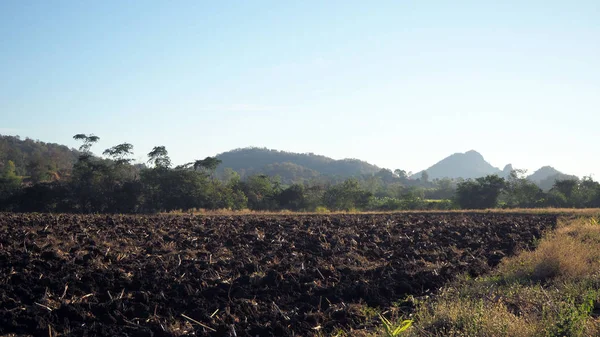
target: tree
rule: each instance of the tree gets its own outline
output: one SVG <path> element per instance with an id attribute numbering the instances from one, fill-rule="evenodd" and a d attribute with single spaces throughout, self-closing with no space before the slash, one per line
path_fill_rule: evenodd
<path id="1" fill-rule="evenodd" d="M 281 208 L 286 209 L 297 211 L 305 209 L 306 206 L 304 192 L 304 187 L 299 184 L 294 184 L 283 190 L 278 194 L 276 198 L 278 203 Z"/>
<path id="2" fill-rule="evenodd" d="M 405 180 L 408 179 L 408 176 L 406 171 L 405 170 L 397 169 L 393 171 L 401 180 Z"/>
<path id="3" fill-rule="evenodd" d="M 358 208 L 359 209 L 365 208 L 369 203 L 372 194 L 360 188 L 359 182 L 354 177 L 346 180 L 341 184 L 332 186 L 323 194 L 323 202 L 328 209 L 337 210 L 349 210 Z"/>
<path id="4" fill-rule="evenodd" d="M 502 197 L 507 207 L 516 208 L 514 207 L 529 208 L 540 206 L 544 203 L 544 193 L 537 185 L 526 178 L 526 170 L 520 170 L 512 170 L 507 179 Z"/>
<path id="5" fill-rule="evenodd" d="M 568 179 L 564 180 L 556 180 L 554 184 L 553 189 L 554 189 L 562 193 L 568 198 L 569 198 L 574 194 L 572 193 L 576 190 L 578 183 L 578 181 L 574 179 Z"/>
<path id="6" fill-rule="evenodd" d="M 74 165 L 72 177 L 70 183 L 70 188 L 72 192 L 76 211 L 85 213 L 98 212 L 106 212 L 109 202 L 109 193 L 112 183 L 111 170 L 105 162 L 100 160 L 89 160 L 89 156 L 84 156 Z"/>
<path id="7" fill-rule="evenodd" d="M 69 186 L 75 210 L 81 212 L 105 212 L 126 211 L 131 212 L 136 201 L 140 197 L 141 189 L 128 175 L 133 167 L 124 165 L 132 160 L 125 157 L 131 155 L 133 147 L 130 143 L 124 143 L 105 150 L 103 154 L 112 157 L 118 167 L 111 166 L 109 161 L 100 159 L 91 160 L 92 155 L 90 150 L 92 145 L 97 142 L 100 138 L 94 135 L 77 134 L 73 138 L 84 142 L 79 149 L 82 153 L 73 168 L 73 173 Z"/>
<path id="8" fill-rule="evenodd" d="M 223 162 L 215 157 L 206 157 L 205 159 L 201 160 L 196 160 L 193 164 L 194 170 L 203 169 L 209 172 L 214 172 L 218 166 Z"/>
<path id="9" fill-rule="evenodd" d="M 576 200 L 579 194 L 578 192 L 579 188 L 579 181 L 576 179 L 556 179 L 552 187 L 547 194 L 548 202 L 549 206 L 556 207 L 576 207 L 578 203 Z"/>
<path id="10" fill-rule="evenodd" d="M 222 175 L 222 181 L 227 185 L 234 185 L 238 184 L 241 180 L 240 174 L 232 169 L 230 168 L 225 168 Z"/>
<path id="11" fill-rule="evenodd" d="M 391 170 L 387 169 L 382 169 L 374 175 L 380 179 L 380 181 L 386 184 L 394 183 L 397 179 L 397 178 Z"/>
<path id="12" fill-rule="evenodd" d="M 34 184 L 51 179 L 53 171 L 53 168 L 48 158 L 46 157 L 42 157 L 39 153 L 31 158 L 29 162 L 26 166 L 27 171 L 31 180 Z"/>
<path id="13" fill-rule="evenodd" d="M 117 165 L 121 165 L 129 163 L 133 160 L 125 157 L 133 154 L 132 149 L 133 151 L 133 145 L 128 143 L 123 143 L 105 150 L 102 154 L 110 157 L 114 160 Z"/>
<path id="14" fill-rule="evenodd" d="M 86 160 L 90 158 L 91 156 L 91 151 L 90 151 L 93 144 L 99 141 L 100 139 L 99 137 L 92 134 L 88 135 L 82 134 L 76 134 L 72 139 L 84 141 L 83 142 L 83 144 L 79 147 L 79 151 L 83 152 L 82 153 L 79 159 L 82 160 Z"/>
<path id="15" fill-rule="evenodd" d="M 596 182 L 590 176 L 586 176 L 580 181 L 576 199 L 578 203 L 578 207 L 595 208 L 600 207 L 600 183 Z"/>
<path id="16" fill-rule="evenodd" d="M 421 209 L 424 203 L 425 191 L 424 187 L 417 186 L 412 186 L 404 188 L 400 191 L 400 198 L 403 205 L 402 209 Z"/>
<path id="17" fill-rule="evenodd" d="M 488 175 L 488 176 L 462 182 L 458 184 L 456 194 L 457 203 L 464 209 L 479 209 L 492 208 L 496 206 L 498 201 L 498 198 L 505 186 L 505 180 L 497 175 Z"/>
<path id="18" fill-rule="evenodd" d="M 428 183 L 429 179 L 429 175 L 428 175 L 427 171 L 422 171 L 421 176 L 421 181 L 424 183 Z"/>
<path id="19" fill-rule="evenodd" d="M 275 185 L 271 178 L 265 175 L 255 175 L 249 177 L 243 185 L 244 192 L 248 199 L 248 204 L 249 208 L 257 210 L 267 210 L 276 209 L 278 205 L 277 204 L 276 196 L 279 192 L 274 185 Z"/>
<path id="20" fill-rule="evenodd" d="M 428 199 L 435 199 L 439 200 L 444 199 L 452 199 L 455 193 L 455 182 L 450 178 L 442 178 L 440 179 L 434 179 L 433 182 L 434 188 L 428 189 L 425 192 L 425 197 Z"/>
<path id="21" fill-rule="evenodd" d="M 16 170 L 14 162 L 9 160 L 0 170 L 0 200 L 5 199 L 9 197 L 19 189 L 21 185 L 21 178 L 16 175 Z"/>
<path id="22" fill-rule="evenodd" d="M 164 169 L 168 169 L 171 165 L 171 161 L 165 146 L 155 146 L 152 151 L 147 154 L 149 158 L 148 163 L 154 164 L 155 168 Z"/>

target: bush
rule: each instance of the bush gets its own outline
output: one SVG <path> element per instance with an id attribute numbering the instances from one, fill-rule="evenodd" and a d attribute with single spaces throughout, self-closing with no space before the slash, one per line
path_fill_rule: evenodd
<path id="1" fill-rule="evenodd" d="M 315 212 L 321 214 L 330 213 L 330 210 L 327 208 L 322 206 L 318 206 L 315 210 Z"/>

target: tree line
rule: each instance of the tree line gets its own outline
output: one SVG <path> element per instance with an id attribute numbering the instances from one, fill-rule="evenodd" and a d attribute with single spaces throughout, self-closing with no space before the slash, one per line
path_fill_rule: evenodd
<path id="1" fill-rule="evenodd" d="M 331 210 L 387 211 L 425 209 L 475 209 L 501 207 L 513 208 L 558 207 L 600 207 L 600 185 L 589 177 L 581 180 L 558 180 L 547 193 L 524 177 L 524 172 L 516 170 L 508 177 L 488 176 L 471 180 L 436 179 L 430 182 L 426 171 L 416 180 L 411 180 L 405 171 L 383 169 L 376 173 L 329 181 L 316 179 L 300 183 L 283 184 L 277 176 L 256 174 L 241 178 L 239 173 L 227 167 L 215 174 L 221 162 L 218 158 L 208 157 L 174 167 L 165 146 L 156 146 L 147 155 L 147 164 L 133 164 L 133 145 L 124 142 L 103 151 L 104 158 L 95 157 L 90 150 L 100 137 L 94 135 L 78 134 L 73 138 L 81 142 L 76 160 L 69 172 L 64 171 L 60 179 L 28 179 L 20 175 L 13 161 L 6 161 L 0 167 L 0 210 L 24 212 L 132 213 L 149 213 L 182 210 L 201 209 L 322 211 Z"/>

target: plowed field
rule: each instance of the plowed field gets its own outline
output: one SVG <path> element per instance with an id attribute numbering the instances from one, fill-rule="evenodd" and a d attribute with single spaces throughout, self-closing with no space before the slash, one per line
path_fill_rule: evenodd
<path id="1" fill-rule="evenodd" d="M 448 214 L 317 215 L 204 217 L 180 216 L 124 216 L 25 214 L 0 214 L 0 335 L 69 336 L 302 336 L 331 331 L 338 327 L 358 329 L 367 325 L 360 307 L 366 305 L 383 309 L 409 294 L 418 296 L 435 290 L 463 271 L 477 275 L 485 272 L 517 249 L 529 247 L 542 233 L 556 224 L 556 215 L 488 214 Z"/>

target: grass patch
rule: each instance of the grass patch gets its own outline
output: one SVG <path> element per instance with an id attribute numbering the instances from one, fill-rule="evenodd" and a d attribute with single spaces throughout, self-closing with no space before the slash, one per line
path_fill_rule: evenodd
<path id="1" fill-rule="evenodd" d="M 600 209 L 596 208 L 581 209 L 563 208 L 534 208 L 530 209 L 512 208 L 503 209 L 499 208 L 479 210 L 460 209 L 450 210 L 405 210 L 383 211 L 362 211 L 355 209 L 347 211 L 332 211 L 322 206 L 311 212 L 283 210 L 264 210 L 264 211 L 245 209 L 240 210 L 222 209 L 209 210 L 204 209 L 177 210 L 160 213 L 161 214 L 184 215 L 217 216 L 232 216 L 255 215 L 299 215 L 322 214 L 404 214 L 419 214 L 423 213 L 432 214 L 444 214 L 463 213 L 467 214 L 482 213 L 515 214 L 554 214 L 562 216 L 573 216 L 573 215 L 594 217 L 600 217 Z M 445 200 L 439 200 L 436 202 L 442 202 Z M 435 200 L 426 200 L 432 202 Z"/>
<path id="2" fill-rule="evenodd" d="M 443 289 L 435 296 L 424 301 L 416 301 L 416 310 L 410 317 L 414 324 L 397 335 L 412 337 L 480 336 L 533 337 L 541 336 L 556 337 L 571 337 L 600 336 L 600 226 L 596 212 L 573 215 L 561 218 L 556 229 L 542 238 L 534 250 L 521 252 L 503 260 L 496 270 L 487 276 L 474 279 L 465 274 L 451 285 Z M 389 324 L 384 323 L 376 331 L 372 330 L 363 336 L 389 336 Z M 395 324 L 402 324 L 399 316 Z"/>
<path id="3" fill-rule="evenodd" d="M 518 337 L 549 336 L 600 336 L 600 226 L 595 218 L 583 217 L 573 220 L 563 220 L 557 229 L 542 239 L 535 250 L 522 252 L 513 257 L 506 258 L 491 275 L 475 279 L 463 278 L 437 295 L 435 299 L 419 305 L 414 315 L 415 328 L 408 330 L 407 336 L 514 336 Z"/>

